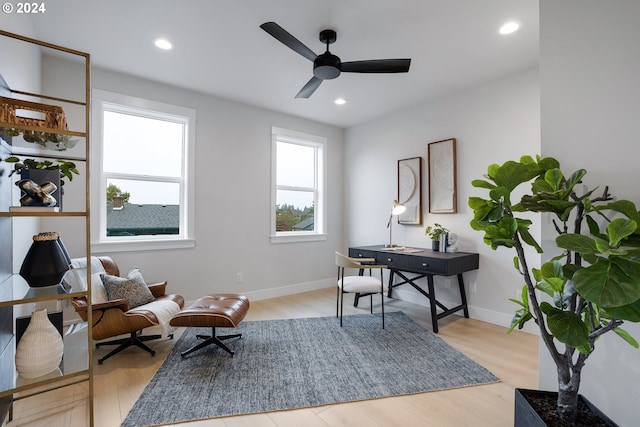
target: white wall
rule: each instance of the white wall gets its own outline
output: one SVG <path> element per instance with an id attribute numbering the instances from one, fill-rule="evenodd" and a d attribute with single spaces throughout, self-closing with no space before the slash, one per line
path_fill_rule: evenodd
<path id="1" fill-rule="evenodd" d="M 640 56 L 638 46 L 640 38 L 640 3 L 636 0 L 618 0 L 611 2 L 595 0 L 540 0 L 541 38 L 540 78 L 541 90 L 542 154 L 558 158 L 569 173 L 581 167 L 589 171 L 583 182 L 590 188 L 608 185 L 615 196 L 631 200 L 640 206 L 640 196 L 638 190 L 638 160 L 640 153 Z M 597 405 L 621 426 L 638 426 L 637 408 L 633 405 L 640 391 L 640 350 L 633 349 L 614 334 L 609 334 L 597 342 L 597 349 L 583 370 L 581 392 Z M 552 390 L 557 388 L 556 371 L 545 351 L 541 350 L 540 377 L 540 388 Z M 640 324 L 627 324 L 623 327 L 640 340 Z"/>
<path id="2" fill-rule="evenodd" d="M 138 266 L 147 280 L 168 280 L 171 292 L 181 293 L 188 302 L 211 292 L 242 292 L 254 300 L 329 286 L 334 280 L 334 252 L 342 243 L 342 182 L 343 130 L 338 128 L 125 75 L 93 67 L 91 87 L 196 109 L 197 114 L 196 137 L 196 202 L 195 223 L 196 247 L 191 249 L 111 254 L 125 274 L 132 266 Z M 272 125 L 328 137 L 328 240 L 319 242 L 270 244 L 270 150 Z M 71 85 L 75 79 L 64 62 L 52 57 L 45 57 L 48 73 L 55 73 Z M 82 253 L 81 238 L 75 238 L 73 230 L 59 226 L 70 253 Z M 236 283 L 237 272 L 243 272 L 243 283 Z M 84 192 L 84 186 L 73 189 Z M 327 307 L 327 314 L 332 314 L 331 307 Z M 90 197 L 102 197 L 98 193 Z"/>
<path id="3" fill-rule="evenodd" d="M 493 250 L 482 242 L 482 233 L 471 230 L 469 223 L 474 216 L 467 203 L 469 196 L 487 196 L 481 190 L 475 189 L 470 184 L 473 179 L 481 179 L 490 164 L 519 158 L 523 155 L 537 155 L 540 150 L 539 87 L 537 69 L 530 69 L 444 98 L 408 109 L 347 130 L 345 158 L 345 225 L 348 245 L 384 244 L 390 238 L 386 227 L 392 202 L 397 196 L 397 160 L 405 158 L 423 156 L 423 226 L 394 224 L 393 243 L 407 246 L 430 247 L 430 241 L 423 233 L 427 224 L 439 223 L 458 234 L 462 251 L 480 252 L 480 268 L 476 271 L 465 273 L 465 283 L 477 281 L 477 294 L 468 293 L 471 317 L 503 325 L 509 325 L 515 305 L 508 301 L 523 284 L 512 263 L 513 254 L 506 249 Z M 457 166 L 458 214 L 428 214 L 428 184 L 427 143 L 452 137 L 457 138 Z M 436 277 L 436 285 L 440 284 L 439 294 L 447 301 L 459 301 L 454 281 L 448 287 L 445 279 Z M 400 298 L 426 304 L 426 299 L 406 286 L 398 288 Z"/>
<path id="4" fill-rule="evenodd" d="M 102 70 L 93 70 L 93 87 L 193 108 L 197 111 L 196 148 L 196 249 L 189 250 L 119 255 L 114 258 L 124 266 L 137 265 L 146 272 L 152 266 L 151 276 L 169 279 L 173 290 L 180 291 L 188 300 L 213 292 L 244 292 L 255 298 L 277 295 L 278 291 L 264 292 L 279 287 L 306 284 L 328 286 L 334 274 L 333 253 L 340 243 L 342 236 L 342 173 L 343 131 L 337 128 L 241 104 L 136 79 Z M 323 242 L 271 244 L 269 240 L 270 226 L 270 147 L 272 125 L 328 137 L 328 203 L 331 208 L 328 214 L 328 240 Z M 235 284 L 237 271 L 243 273 L 243 283 Z M 296 290 L 282 291 L 292 293 Z"/>

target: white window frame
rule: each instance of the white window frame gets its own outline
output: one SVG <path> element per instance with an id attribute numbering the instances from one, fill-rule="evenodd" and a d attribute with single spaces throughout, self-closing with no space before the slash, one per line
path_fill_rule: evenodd
<path id="1" fill-rule="evenodd" d="M 194 109 L 177 106 L 97 89 L 92 89 L 92 124 L 91 169 L 91 191 L 93 195 L 91 202 L 91 210 L 96 214 L 92 215 L 91 228 L 91 250 L 95 253 L 103 253 L 190 248 L 195 247 L 195 208 L 194 204 L 195 194 L 194 186 L 195 178 L 194 166 L 195 162 L 195 135 L 196 113 Z M 183 147 L 183 165 L 180 195 L 180 235 L 115 236 L 106 237 L 106 197 L 107 177 L 114 178 L 114 174 L 106 174 L 103 169 L 103 111 L 111 111 L 164 120 L 177 121 L 185 125 L 185 131 Z M 118 174 L 117 178 L 132 179 L 140 176 L 123 174 Z"/>
<path id="2" fill-rule="evenodd" d="M 327 240 L 326 229 L 326 177 L 327 139 L 323 137 L 273 126 L 272 130 L 271 151 L 271 229 L 270 238 L 272 243 L 297 242 Z M 282 186 L 277 186 L 277 145 L 278 141 L 306 146 L 315 147 L 315 185 L 313 189 L 309 188 Z M 298 231 L 276 232 L 276 206 L 278 189 L 314 191 L 314 231 Z"/>

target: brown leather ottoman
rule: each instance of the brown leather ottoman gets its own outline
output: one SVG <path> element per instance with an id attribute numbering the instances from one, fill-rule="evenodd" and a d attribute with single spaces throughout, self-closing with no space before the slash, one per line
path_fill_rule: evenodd
<path id="1" fill-rule="evenodd" d="M 249 301 L 245 296 L 236 294 L 212 294 L 196 300 L 193 304 L 174 315 L 170 322 L 171 326 L 196 327 L 211 327 L 212 331 L 211 335 L 197 335 L 197 338 L 204 340 L 193 347 L 181 353 L 183 357 L 195 351 L 211 344 L 215 344 L 225 350 L 233 357 L 234 353 L 221 341 L 242 336 L 242 334 L 237 334 L 220 336 L 216 336 L 215 327 L 237 327 L 246 315 L 250 305 Z"/>

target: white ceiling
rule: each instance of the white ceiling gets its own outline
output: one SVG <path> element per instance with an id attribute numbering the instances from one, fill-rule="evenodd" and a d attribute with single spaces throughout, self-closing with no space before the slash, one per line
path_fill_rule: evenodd
<path id="1" fill-rule="evenodd" d="M 115 70 L 237 101 L 344 127 L 356 125 L 383 115 L 536 65 L 539 55 L 538 0 L 148 0 L 57 0 L 46 3 L 46 13 L 32 16 L 36 38 L 90 53 L 93 66 Z M 312 76 L 312 63 L 285 46 L 261 29 L 258 25 L 273 20 L 317 53 L 325 51 L 317 36 L 322 29 L 329 28 L 337 31 L 337 40 L 329 49 L 344 61 L 392 58 L 413 58 L 408 74 L 370 74 L 344 73 L 334 80 L 325 81 L 309 99 L 294 99 L 295 95 Z M 506 21 L 515 19 L 522 23 L 521 30 L 509 36 L 500 36 L 496 30 Z M 152 44 L 156 37 L 166 37 L 175 47 L 169 51 L 160 51 Z M 332 100 L 343 96 L 348 103 L 337 107 Z"/>

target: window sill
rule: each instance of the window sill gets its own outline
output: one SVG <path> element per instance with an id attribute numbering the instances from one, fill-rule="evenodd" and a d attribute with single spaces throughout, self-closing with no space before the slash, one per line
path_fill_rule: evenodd
<path id="1" fill-rule="evenodd" d="M 185 249 L 195 247 L 196 243 L 195 239 L 177 239 L 173 240 L 139 240 L 123 241 L 101 242 L 93 242 L 91 245 L 91 250 L 92 254 L 111 253 L 117 252 L 150 251 L 173 249 Z"/>
<path id="2" fill-rule="evenodd" d="M 327 240 L 327 234 L 310 234 L 308 235 L 296 234 L 294 235 L 273 235 L 270 237 L 271 243 L 289 243 L 304 242 L 319 241 L 323 241 Z"/>

